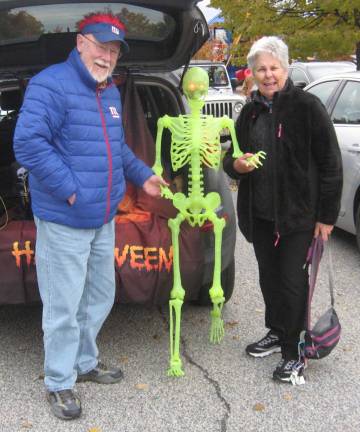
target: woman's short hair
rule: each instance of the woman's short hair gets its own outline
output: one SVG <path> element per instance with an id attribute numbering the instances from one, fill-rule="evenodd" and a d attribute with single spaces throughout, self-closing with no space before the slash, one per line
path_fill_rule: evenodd
<path id="1" fill-rule="evenodd" d="M 289 59 L 288 46 L 279 37 L 273 36 L 265 36 L 253 43 L 248 54 L 247 59 L 248 64 L 250 69 L 254 70 L 256 61 L 258 56 L 262 53 L 268 53 L 270 54 L 279 61 L 283 68 L 287 70 L 289 66 Z"/>

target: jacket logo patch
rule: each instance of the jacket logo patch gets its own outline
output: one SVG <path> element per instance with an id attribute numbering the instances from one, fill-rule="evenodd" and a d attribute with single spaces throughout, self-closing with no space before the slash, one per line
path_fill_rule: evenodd
<path id="1" fill-rule="evenodd" d="M 113 118 L 120 118 L 120 116 L 118 112 L 117 111 L 116 107 L 109 107 L 110 112 Z"/>
<path id="2" fill-rule="evenodd" d="M 111 28 L 112 32 L 118 35 L 119 35 L 119 29 L 117 27 L 113 26 Z"/>

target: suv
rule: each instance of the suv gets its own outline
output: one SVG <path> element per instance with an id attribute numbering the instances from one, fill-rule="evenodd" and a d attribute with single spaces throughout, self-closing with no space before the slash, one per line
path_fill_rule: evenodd
<path id="1" fill-rule="evenodd" d="M 0 304 L 39 302 L 35 268 L 36 232 L 30 205 L 31 195 L 27 188 L 26 172 L 15 160 L 13 149 L 13 135 L 27 83 L 31 77 L 45 67 L 65 60 L 75 43 L 78 22 L 88 13 L 106 11 L 120 16 L 127 26 L 127 39 L 131 51 L 122 57 L 115 70 L 115 83 L 120 86 L 123 99 L 123 118 L 127 143 L 150 167 L 154 161 L 156 127 L 158 118 L 166 114 L 176 116 L 187 111 L 186 102 L 178 88 L 179 78 L 171 71 L 177 69 L 203 45 L 209 35 L 206 20 L 196 5 L 197 0 L 185 0 L 171 4 L 164 0 L 127 0 L 123 2 L 70 3 L 66 0 L 0 1 L 0 108 L 7 113 L 0 121 Z M 174 215 L 174 209 L 168 200 L 150 201 L 145 199 L 140 190 L 132 189 L 130 185 L 116 217 L 116 246 L 114 251 L 116 274 L 117 301 L 123 303 L 165 304 L 172 286 L 172 254 L 171 237 L 166 220 Z M 214 239 L 211 223 L 206 223 L 200 228 L 192 228 L 183 223 L 181 228 L 180 245 L 182 279 L 186 293 L 185 300 L 209 304 L 208 290 L 212 282 L 214 259 Z M 221 205 L 216 212 L 228 221 L 223 232 L 222 261 L 222 283 L 226 299 L 230 299 L 234 285 L 234 255 L 236 232 L 235 213 L 231 195 L 223 172 L 204 168 L 204 193 L 215 191 L 221 195 Z M 170 138 L 164 134 L 163 155 L 164 175 L 180 190 L 187 192 L 187 171 L 173 172 L 170 161 Z"/>
<path id="2" fill-rule="evenodd" d="M 220 117 L 226 115 L 236 121 L 242 108 L 246 102 L 246 98 L 244 96 L 234 93 L 226 66 L 220 62 L 211 62 L 207 60 L 191 60 L 188 67 L 201 67 L 208 73 L 209 79 L 209 91 L 205 101 L 205 105 L 202 112 L 207 115 L 212 115 L 216 117 Z M 184 66 L 176 72 L 180 77 L 184 72 L 185 67 Z"/>
<path id="3" fill-rule="evenodd" d="M 331 74 L 342 72 L 348 72 L 356 70 L 356 65 L 349 61 L 321 62 L 315 61 L 313 62 L 293 62 L 289 67 L 289 76 L 297 87 L 303 88 L 312 82 L 324 76 Z"/>
<path id="4" fill-rule="evenodd" d="M 327 76 L 312 83 L 303 90 L 313 93 L 318 96 L 325 106 L 334 124 L 341 152 L 343 165 L 343 173 L 344 177 L 340 211 L 336 226 L 352 234 L 356 235 L 358 246 L 360 250 L 360 71 L 356 71 Z"/>

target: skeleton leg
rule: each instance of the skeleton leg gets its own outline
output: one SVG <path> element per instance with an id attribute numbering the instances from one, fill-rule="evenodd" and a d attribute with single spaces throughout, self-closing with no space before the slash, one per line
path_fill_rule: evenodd
<path id="1" fill-rule="evenodd" d="M 221 314 L 225 299 L 223 290 L 221 286 L 221 255 L 222 233 L 225 226 L 225 220 L 222 218 L 218 218 L 216 214 L 213 213 L 209 215 L 209 220 L 214 224 L 215 248 L 215 259 L 213 279 L 213 284 L 209 292 L 210 297 L 213 304 L 213 309 L 211 312 L 211 317 L 210 340 L 213 343 L 220 343 L 224 335 L 224 325 Z"/>
<path id="2" fill-rule="evenodd" d="M 179 351 L 180 341 L 180 332 L 181 312 L 185 291 L 181 284 L 179 250 L 179 238 L 180 226 L 185 218 L 180 212 L 175 219 L 169 219 L 168 224 L 172 234 L 173 254 L 173 287 L 170 293 L 169 310 L 170 308 L 170 366 L 167 372 L 167 376 L 183 376 L 182 364 Z M 174 319 L 175 321 L 175 330 L 174 327 Z"/>

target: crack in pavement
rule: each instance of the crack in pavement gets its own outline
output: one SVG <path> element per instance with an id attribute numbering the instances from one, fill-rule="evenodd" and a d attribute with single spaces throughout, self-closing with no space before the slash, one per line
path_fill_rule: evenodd
<path id="1" fill-rule="evenodd" d="M 227 423 L 229 418 L 231 414 L 231 406 L 222 394 L 221 389 L 219 382 L 212 378 L 209 373 L 207 369 L 206 369 L 195 361 L 188 352 L 186 340 L 182 337 L 180 338 L 182 349 L 181 349 L 183 357 L 187 360 L 187 362 L 196 367 L 201 371 L 204 377 L 213 387 L 218 398 L 225 407 L 225 413 L 221 420 L 221 427 L 220 432 L 227 432 Z M 169 323 L 161 307 L 158 308 L 159 313 L 163 321 L 169 330 Z"/>

